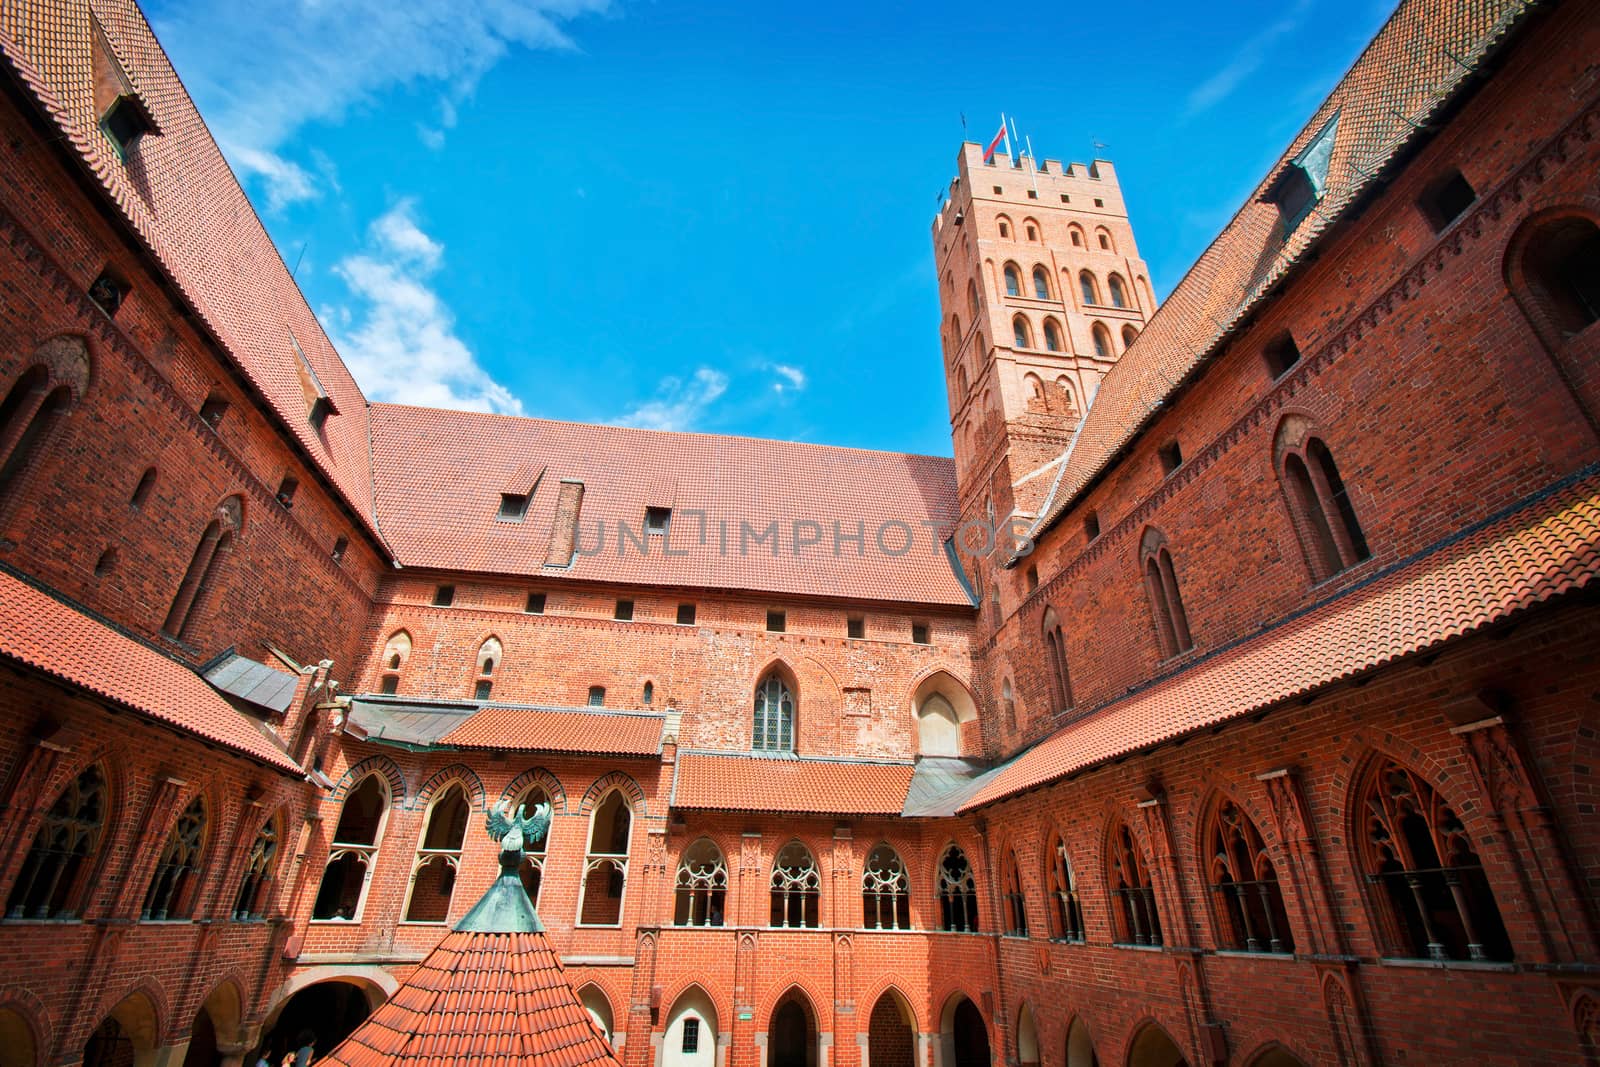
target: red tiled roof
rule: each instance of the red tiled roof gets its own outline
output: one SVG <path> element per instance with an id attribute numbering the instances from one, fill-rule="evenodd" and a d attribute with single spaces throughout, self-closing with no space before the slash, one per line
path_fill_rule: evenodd
<path id="1" fill-rule="evenodd" d="M 370 1067 L 405 1064 L 426 1067 L 523 1064 L 532 1067 L 621 1067 L 572 989 L 544 933 L 498 933 L 456 930 L 447 935 L 389 1000 L 318 1064 Z"/>
<path id="2" fill-rule="evenodd" d="M 371 524 L 367 405 L 364 396 L 328 340 L 136 4 L 130 0 L 95 0 L 91 8 L 131 84 L 153 117 L 160 132 L 141 137 L 124 164 L 99 128 L 92 95 L 93 24 L 90 3 L 0 3 L 0 69 L 8 68 L 62 135 L 61 140 L 78 158 L 253 387 L 366 523 Z M 290 330 L 339 413 L 328 418 L 321 436 L 309 425 Z"/>
<path id="3" fill-rule="evenodd" d="M 0 572 L 0 655 L 38 671 L 277 768 L 297 774 L 303 773 L 260 725 L 232 706 L 192 669 L 78 611 L 13 576 Z"/>
<path id="4" fill-rule="evenodd" d="M 1430 115 L 1475 75 L 1475 69 L 1533 4 L 1526 0 L 1404 0 L 1229 223 L 1204 252 L 1101 383 L 1035 525 L 1035 533 L 1049 527 L 1147 425 L 1167 408 L 1164 402 L 1243 321 L 1343 214 L 1382 179 L 1384 171 L 1426 127 Z M 1266 196 L 1288 163 L 1337 115 L 1338 123 L 1323 199 L 1285 242 L 1276 206 Z"/>
<path id="5" fill-rule="evenodd" d="M 681 752 L 677 759 L 672 806 L 681 808 L 866 815 L 901 814 L 913 773 L 912 764 Z"/>
<path id="6" fill-rule="evenodd" d="M 941 546 L 958 517 L 953 460 L 942 458 L 703 434 L 677 433 L 378 404 L 372 414 L 377 515 L 386 537 L 404 566 L 527 574 L 544 573 L 631 584 L 748 590 L 969 606 Z M 598 523 L 605 523 L 604 551 L 575 557 L 570 568 L 545 568 L 560 483 L 573 478 L 584 484 L 581 512 L 582 545 L 594 548 Z M 663 554 L 661 537 L 652 538 L 648 557 L 629 542 L 619 556 L 617 524 L 624 521 L 638 536 L 647 506 L 672 507 L 671 558 Z M 530 491 L 534 494 L 522 524 L 496 521 L 502 493 Z M 776 544 L 754 540 L 774 522 L 780 534 Z M 794 549 L 796 522 L 803 540 L 820 535 L 821 543 Z M 859 527 L 865 528 L 865 546 L 846 541 Z M 841 532 L 840 551 L 834 552 L 834 523 Z M 741 522 L 751 529 L 741 552 Z M 902 551 L 907 530 L 912 536 L 910 551 Z"/>
<path id="7" fill-rule="evenodd" d="M 1589 584 L 1600 571 L 1600 476 L 1596 476 L 1484 526 L 1253 639 L 1235 645 L 1057 732 L 997 771 L 960 807 L 963 812 L 1020 793 L 1103 761 L 1233 719 L 1462 636 L 1549 599 Z"/>
<path id="8" fill-rule="evenodd" d="M 442 746 L 618 755 L 654 756 L 660 752 L 664 716 L 654 715 L 499 707 L 485 707 L 438 740 Z"/>

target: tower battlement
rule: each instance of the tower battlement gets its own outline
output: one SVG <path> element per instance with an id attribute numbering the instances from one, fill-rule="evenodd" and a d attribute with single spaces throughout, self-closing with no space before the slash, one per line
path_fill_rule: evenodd
<path id="1" fill-rule="evenodd" d="M 964 141 L 957 158 L 957 173 L 950 183 L 948 195 L 933 221 L 936 236 L 946 225 L 955 225 L 955 217 L 974 199 L 1071 209 L 1093 213 L 1125 215 L 1120 184 L 1113 163 L 1099 159 L 1086 163 L 1047 158 L 1037 161 L 1025 152 L 1012 155 L 997 152 L 989 163 L 983 160 L 983 145 Z"/>

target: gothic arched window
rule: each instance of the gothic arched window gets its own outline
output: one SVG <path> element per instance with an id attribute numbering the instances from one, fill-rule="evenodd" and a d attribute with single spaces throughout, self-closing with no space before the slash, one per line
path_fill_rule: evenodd
<path id="1" fill-rule="evenodd" d="M 1020 269 L 1014 264 L 1008 263 L 1004 269 L 1004 278 L 1007 296 L 1016 297 L 1021 295 Z"/>
<path id="2" fill-rule="evenodd" d="M 1142 548 L 1142 564 L 1161 656 L 1169 659 L 1194 647 L 1177 581 L 1171 555 L 1163 539 L 1155 530 L 1147 531 Z"/>
<path id="3" fill-rule="evenodd" d="M 1124 325 L 1121 332 L 1124 349 L 1132 345 L 1138 336 L 1138 332 L 1136 328 L 1131 325 Z"/>
<path id="4" fill-rule="evenodd" d="M 519 872 L 520 879 L 531 902 L 538 907 L 543 871 L 549 839 L 548 831 L 537 843 L 524 839 L 524 860 Z M 555 807 L 548 793 L 542 786 L 534 785 L 525 791 L 517 800 L 512 809 L 522 807 L 530 816 L 542 804 L 548 806 L 553 816 Z"/>
<path id="5" fill-rule="evenodd" d="M 0 402 L 0 506 L 12 497 L 21 477 L 38 457 L 52 430 L 60 424 L 75 398 L 81 397 L 87 387 L 90 369 L 88 352 L 82 341 L 73 337 L 58 337 L 40 346 L 36 354 L 37 361 L 23 371 Z"/>
<path id="6" fill-rule="evenodd" d="M 965 853 L 958 846 L 950 845 L 940 859 L 937 872 L 938 894 L 940 906 L 940 928 L 945 931 L 962 932 L 976 932 L 980 929 L 975 881 Z"/>
<path id="7" fill-rule="evenodd" d="M 274 816 L 263 823 L 245 860 L 245 866 L 233 908 L 233 918 L 241 921 L 262 918 L 271 896 L 270 888 L 279 845 L 279 832 L 277 820 Z"/>
<path id="8" fill-rule="evenodd" d="M 864 927 L 870 929 L 910 930 L 909 911 L 909 883 L 907 871 L 896 850 L 886 843 L 880 843 L 868 855 L 862 878 Z"/>
<path id="9" fill-rule="evenodd" d="M 1092 329 L 1092 335 L 1095 353 L 1098 358 L 1105 359 L 1113 358 L 1115 352 L 1110 331 L 1101 323 L 1095 323 Z"/>
<path id="10" fill-rule="evenodd" d="M 979 297 L 977 288 L 974 282 L 969 281 L 967 292 L 967 300 L 970 317 L 971 316 L 975 322 L 979 316 Z"/>
<path id="11" fill-rule="evenodd" d="M 1026 909 L 1026 903 L 1022 888 L 1019 870 L 1014 850 L 1007 855 L 1003 874 L 1004 880 L 1004 895 L 1006 928 L 1005 933 L 1010 936 L 1026 937 L 1028 932 Z"/>
<path id="12" fill-rule="evenodd" d="M 1017 348 L 1032 348 L 1031 329 L 1025 317 L 1019 315 L 1013 319 L 1014 343 Z"/>
<path id="13" fill-rule="evenodd" d="M 684 851 L 680 860 L 675 883 L 674 924 L 680 926 L 708 926 L 719 927 L 724 925 L 729 871 L 721 851 L 710 838 L 701 838 Z"/>
<path id="14" fill-rule="evenodd" d="M 1064 347 L 1061 329 L 1054 319 L 1046 318 L 1044 326 L 1044 333 L 1046 349 L 1052 352 L 1061 352 Z"/>
<path id="15" fill-rule="evenodd" d="M 1095 306 L 1099 304 L 1098 286 L 1093 274 L 1087 270 L 1080 273 L 1079 280 L 1082 303 L 1086 306 Z"/>
<path id="16" fill-rule="evenodd" d="M 816 928 L 819 924 L 820 873 L 809 849 L 800 841 L 791 841 L 777 854 L 771 877 L 771 902 L 770 925 L 776 928 Z"/>
<path id="17" fill-rule="evenodd" d="M 82 889 L 87 881 L 105 828 L 108 811 L 108 789 L 105 775 L 99 765 L 92 765 L 66 786 L 44 816 L 7 901 L 7 918 L 72 918 Z"/>
<path id="18" fill-rule="evenodd" d="M 1300 540 L 1314 581 L 1320 582 L 1371 556 L 1351 502 L 1349 492 L 1325 443 L 1311 432 L 1310 424 L 1302 417 L 1290 416 L 1279 428 L 1275 445 L 1281 481 L 1295 529 Z"/>
<path id="19" fill-rule="evenodd" d="M 313 920 L 359 921 L 389 807 L 389 795 L 383 778 L 374 772 L 362 779 L 346 796 L 333 837 L 327 862 L 312 913 Z"/>
<path id="20" fill-rule="evenodd" d="M 1053 609 L 1047 609 L 1043 623 L 1043 634 L 1046 646 L 1051 688 L 1056 710 L 1061 712 L 1075 707 L 1066 653 L 1064 635 L 1058 619 Z"/>
<path id="21" fill-rule="evenodd" d="M 207 594 L 214 585 L 220 562 L 225 559 L 241 526 L 242 509 L 238 497 L 230 497 L 221 504 L 203 533 L 173 601 L 163 628 L 166 633 L 181 640 L 187 636 L 192 622 L 203 606 Z"/>
<path id="22" fill-rule="evenodd" d="M 795 704 L 794 697 L 784 679 L 777 672 L 768 674 L 757 688 L 754 703 L 754 715 L 752 748 L 757 751 L 794 752 L 794 732 Z"/>
<path id="23" fill-rule="evenodd" d="M 1086 939 L 1081 902 L 1074 872 L 1066 853 L 1064 842 L 1058 836 L 1049 855 L 1048 876 L 1050 900 L 1051 938 L 1059 940 L 1081 942 Z"/>
<path id="24" fill-rule="evenodd" d="M 593 809 L 579 912 L 579 925 L 615 926 L 620 924 L 629 862 L 633 813 L 621 789 L 612 789 Z"/>
<path id="25" fill-rule="evenodd" d="M 1221 946 L 1237 950 L 1293 953 L 1293 941 L 1275 868 L 1252 821 L 1230 801 L 1224 800 L 1215 807 L 1204 834 L 1208 877 L 1216 901 L 1219 920 L 1218 941 Z"/>
<path id="26" fill-rule="evenodd" d="M 1108 289 L 1113 308 L 1127 308 L 1129 305 L 1125 283 L 1119 275 L 1113 273 L 1108 276 Z"/>
<path id="27" fill-rule="evenodd" d="M 198 881 L 195 875 L 201 856 L 207 824 L 206 808 L 202 798 L 196 797 L 178 818 L 159 857 L 141 909 L 141 920 L 163 920 L 169 917 L 185 917 L 192 907 L 195 887 Z"/>
<path id="28" fill-rule="evenodd" d="M 473 698 L 477 700 L 490 700 L 493 686 L 493 673 L 503 658 L 503 647 L 498 638 L 491 636 L 484 641 L 480 647 L 476 660 Z"/>
<path id="29" fill-rule="evenodd" d="M 407 631 L 401 630 L 392 635 L 386 643 L 382 653 L 382 673 L 380 677 L 380 691 L 385 694 L 393 695 L 397 692 L 401 673 L 412 649 L 412 639 Z"/>
<path id="30" fill-rule="evenodd" d="M 1128 827 L 1123 824 L 1117 826 L 1112 835 L 1109 850 L 1108 880 L 1115 903 L 1114 922 L 1116 940 L 1124 943 L 1161 945 L 1162 938 L 1152 881 L 1140 850 Z"/>
<path id="31" fill-rule="evenodd" d="M 1511 960 L 1513 948 L 1481 863 L 1459 815 L 1418 774 L 1391 760 L 1382 760 L 1369 772 L 1356 809 L 1361 830 L 1359 841 L 1363 871 L 1374 888 L 1374 902 L 1380 913 L 1382 938 L 1391 954 L 1430 959 Z"/>
<path id="32" fill-rule="evenodd" d="M 1049 274 L 1043 266 L 1037 266 L 1033 269 L 1032 276 L 1034 286 L 1035 298 L 1042 300 L 1049 300 L 1051 295 L 1050 289 Z"/>
<path id="33" fill-rule="evenodd" d="M 438 793 L 428 808 L 421 840 L 413 862 L 403 922 L 442 923 L 447 921 L 472 806 L 463 786 L 458 780 Z"/>

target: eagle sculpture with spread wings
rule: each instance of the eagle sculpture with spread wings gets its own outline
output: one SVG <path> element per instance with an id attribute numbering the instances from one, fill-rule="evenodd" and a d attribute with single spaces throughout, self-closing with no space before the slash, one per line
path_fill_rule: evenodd
<path id="1" fill-rule="evenodd" d="M 513 870 L 520 866 L 524 851 L 542 842 L 547 835 L 551 819 L 549 803 L 539 803 L 531 816 L 525 816 L 525 805 L 519 805 L 514 815 L 510 814 L 510 801 L 503 800 L 486 813 L 486 826 L 489 837 L 501 844 L 501 865 Z"/>

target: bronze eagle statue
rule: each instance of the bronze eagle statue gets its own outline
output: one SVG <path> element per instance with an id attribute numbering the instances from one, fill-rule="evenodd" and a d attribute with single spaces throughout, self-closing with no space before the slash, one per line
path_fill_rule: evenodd
<path id="1" fill-rule="evenodd" d="M 518 805 L 515 814 L 511 814 L 509 800 L 503 800 L 497 805 L 490 808 L 486 814 L 486 828 L 489 836 L 501 845 L 501 865 L 513 870 L 520 866 L 524 851 L 539 844 L 546 838 L 551 820 L 550 804 L 539 802 L 531 816 L 525 815 L 525 805 Z"/>

